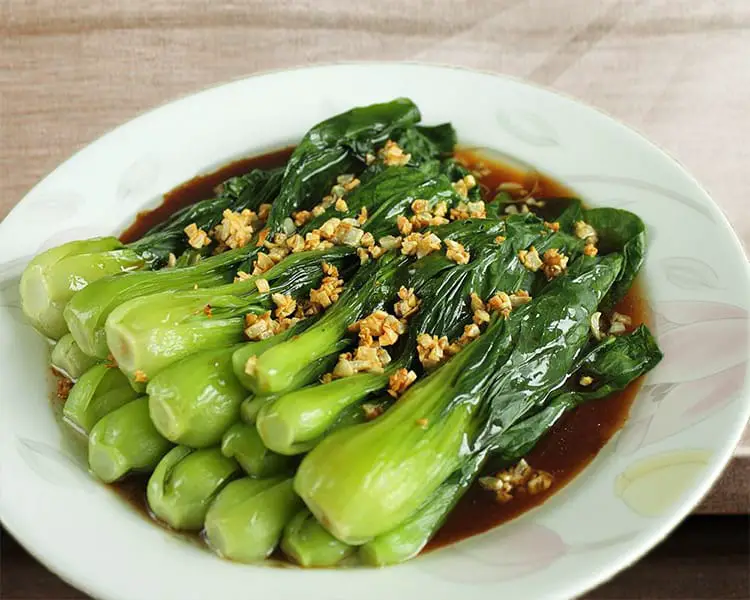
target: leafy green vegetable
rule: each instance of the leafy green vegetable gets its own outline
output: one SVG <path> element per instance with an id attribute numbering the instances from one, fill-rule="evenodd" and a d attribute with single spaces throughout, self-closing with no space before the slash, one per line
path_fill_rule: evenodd
<path id="1" fill-rule="evenodd" d="M 618 252 L 623 255 L 625 264 L 614 286 L 603 302 L 603 310 L 611 309 L 625 295 L 632 285 L 643 264 L 646 250 L 646 233 L 645 224 L 637 215 L 625 210 L 610 208 L 596 208 L 584 211 L 583 219 L 596 230 L 599 239 L 598 246 L 601 253 Z"/>
<path id="2" fill-rule="evenodd" d="M 287 164 L 280 192 L 272 207 L 267 227 L 272 234 L 281 231 L 283 222 L 293 211 L 309 208 L 326 195 L 338 175 L 360 170 L 368 153 L 374 153 L 378 144 L 386 141 L 391 132 L 403 129 L 420 121 L 420 112 L 409 99 L 397 99 L 390 102 L 355 108 L 319 123 L 306 134 L 294 151 Z"/>
<path id="3" fill-rule="evenodd" d="M 221 190 L 215 198 L 204 200 L 188 206 L 173 214 L 165 221 L 152 229 L 143 237 L 133 242 L 127 246 L 144 259 L 148 267 L 154 269 L 166 265 L 170 254 L 178 255 L 189 246 L 183 229 L 194 222 L 198 228 L 208 231 L 221 222 L 226 208 L 239 213 L 244 209 L 257 210 L 262 203 L 271 202 L 279 192 L 283 173 L 281 168 L 268 171 L 256 169 L 242 176 L 230 178 L 222 184 Z"/>
<path id="4" fill-rule="evenodd" d="M 353 250 L 344 246 L 290 255 L 262 275 L 232 284 L 201 290 L 163 292 L 129 300 L 113 310 L 106 321 L 105 328 L 107 343 L 120 368 L 134 381 L 138 371 L 151 379 L 162 369 L 188 355 L 202 350 L 235 344 L 243 340 L 246 314 L 264 312 L 272 307 L 272 295 L 276 293 L 298 297 L 307 295 L 310 289 L 318 285 L 323 276 L 321 262 L 337 265 L 345 272 L 345 265 L 350 263 Z M 259 292 L 255 283 L 261 276 L 270 283 L 270 292 Z"/>
<path id="5" fill-rule="evenodd" d="M 109 276 L 92 283 L 72 297 L 65 307 L 63 314 L 72 335 L 83 351 L 92 356 L 103 359 L 110 353 L 106 341 L 105 324 L 108 317 L 114 309 L 130 299 L 139 298 L 166 291 L 188 290 L 198 286 L 199 288 L 212 287 L 231 282 L 234 278 L 236 266 L 249 256 L 256 256 L 258 248 L 247 247 L 233 250 L 203 260 L 192 266 L 154 271 L 142 270 L 115 276 Z"/>
<path id="6" fill-rule="evenodd" d="M 585 402 L 605 397 L 624 388 L 656 365 L 662 356 L 652 335 L 644 325 L 630 334 L 608 338 L 589 352 L 580 362 L 577 370 L 564 387 L 553 393 L 544 408 L 520 421 L 491 439 L 481 450 L 468 456 L 462 466 L 445 481 L 422 507 L 394 529 L 378 536 L 360 547 L 359 556 L 364 563 L 381 566 L 405 561 L 418 554 L 435 534 L 490 456 L 493 462 L 500 461 L 500 466 L 514 463 L 527 454 L 564 414 Z M 581 388 L 576 384 L 583 375 L 593 376 L 594 382 L 590 388 Z"/>
<path id="7" fill-rule="evenodd" d="M 372 262 L 360 268 L 351 280 L 337 302 L 327 310 L 320 320 L 292 340 L 283 342 L 267 350 L 258 357 L 255 369 L 251 377 L 254 381 L 253 388 L 258 394 L 275 394 L 292 389 L 298 373 L 307 365 L 338 350 L 342 340 L 347 334 L 347 327 L 392 297 L 398 288 L 397 272 L 409 259 L 397 253 L 388 253 L 376 262 Z"/>
<path id="8" fill-rule="evenodd" d="M 231 366 L 231 357 L 237 346 L 231 346 L 207 350 L 190 355 L 162 370 L 148 383 L 149 405 L 150 416 L 157 430 L 166 438 L 173 442 L 201 448 L 219 444 L 225 432 L 239 417 L 240 405 L 246 394 L 245 390 L 235 378 Z"/>
<path id="9" fill-rule="evenodd" d="M 127 248 L 114 237 L 104 237 L 66 243 L 41 253 L 30 262 L 21 275 L 19 290 L 22 310 L 34 328 L 47 337 L 57 340 L 67 333 L 67 326 L 63 317 L 63 310 L 66 304 L 75 293 L 93 281 L 107 275 L 142 268 L 146 262 L 135 252 Z"/>
<path id="10" fill-rule="evenodd" d="M 538 412 L 519 422 L 504 432 L 494 437 L 488 444 L 492 453 L 509 462 L 517 460 L 527 454 L 563 414 L 585 402 L 606 397 L 615 392 L 623 389 L 636 379 L 656 366 L 663 356 L 655 340 L 647 327 L 642 325 L 630 334 L 609 337 L 592 349 L 581 361 L 574 375 L 569 380 L 567 385 L 553 395 L 551 400 Z M 584 375 L 594 380 L 589 386 L 582 387 L 577 383 Z"/>
<path id="11" fill-rule="evenodd" d="M 589 318 L 619 273 L 623 261 L 617 254 L 597 259 L 581 259 L 548 287 L 548 292 L 515 311 L 508 320 L 495 319 L 484 334 L 442 367 L 410 388 L 383 416 L 371 422 L 342 430 L 330 435 L 305 457 L 295 477 L 295 488 L 316 517 L 339 539 L 348 543 L 362 543 L 397 526 L 414 512 L 460 464 L 462 452 L 467 443 L 481 447 L 487 438 L 501 428 L 507 428 L 541 403 L 549 392 L 561 383 L 588 340 Z"/>
<path id="12" fill-rule="evenodd" d="M 52 339 L 60 339 L 68 330 L 63 314 L 64 307 L 74 294 L 93 282 L 107 276 L 145 268 L 158 268 L 166 264 L 170 253 L 179 254 L 187 247 L 187 237 L 183 230 L 186 225 L 195 222 L 199 228 L 209 229 L 222 220 L 222 211 L 228 207 L 239 209 L 255 206 L 262 200 L 275 196 L 281 174 L 276 171 L 266 172 L 254 171 L 247 175 L 225 183 L 225 190 L 217 198 L 197 203 L 186 208 L 172 216 L 141 239 L 126 246 L 113 237 L 96 238 L 66 243 L 41 253 L 31 261 L 22 274 L 20 285 L 21 305 L 25 315 L 36 329 Z"/>

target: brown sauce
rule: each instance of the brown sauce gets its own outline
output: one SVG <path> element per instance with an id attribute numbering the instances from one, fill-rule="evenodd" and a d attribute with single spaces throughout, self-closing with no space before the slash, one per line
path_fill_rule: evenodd
<path id="1" fill-rule="evenodd" d="M 641 382 L 636 381 L 623 391 L 600 400 L 590 402 L 565 415 L 528 455 L 527 460 L 534 468 L 546 471 L 553 475 L 554 483 L 550 489 L 537 495 L 519 495 L 506 504 L 498 504 L 492 495 L 476 485 L 465 494 L 434 539 L 428 544 L 427 551 L 435 549 L 488 530 L 514 518 L 539 505 L 563 487 L 588 465 L 607 442 L 624 425 Z M 234 162 L 213 173 L 196 177 L 165 194 L 163 204 L 151 211 L 139 213 L 135 221 L 120 237 L 125 243 L 134 240 L 176 211 L 192 203 L 212 196 L 214 188 L 227 178 L 247 172 L 253 168 L 271 168 L 285 163 L 294 148 L 287 148 L 275 152 Z M 499 183 L 513 181 L 534 189 L 534 198 L 541 199 L 576 197 L 575 193 L 560 183 L 542 174 L 531 175 L 520 167 L 494 162 L 472 150 L 459 149 L 455 156 L 472 169 L 481 169 L 484 174 L 478 179 L 485 192 L 485 199 L 490 200 Z M 147 506 L 145 489 L 148 476 L 136 475 L 110 486 L 122 497 L 148 518 L 152 518 Z M 617 307 L 617 311 L 631 316 L 634 328 L 643 323 L 650 324 L 650 314 L 640 284 L 636 283 Z M 560 212 L 561 206 L 552 199 L 544 209 L 535 211 L 543 217 Z M 187 539 L 202 545 L 201 535 L 176 532 Z M 277 552 L 272 558 L 284 560 Z"/>

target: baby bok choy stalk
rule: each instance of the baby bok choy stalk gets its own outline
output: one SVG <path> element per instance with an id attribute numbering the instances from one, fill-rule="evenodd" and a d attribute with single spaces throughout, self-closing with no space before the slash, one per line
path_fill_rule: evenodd
<path id="1" fill-rule="evenodd" d="M 261 249 L 254 244 L 249 244 L 195 262 L 188 260 L 182 265 L 182 260 L 188 253 L 183 254 L 178 261 L 177 268 L 150 271 L 142 270 L 116 276 L 109 276 L 94 282 L 73 296 L 65 307 L 64 316 L 67 326 L 85 353 L 104 359 L 109 353 L 104 328 L 106 320 L 113 309 L 128 300 L 170 290 L 185 290 L 193 288 L 208 288 L 231 282 L 239 265 L 252 261 Z M 272 172 L 254 171 L 245 177 L 256 176 L 257 184 L 246 187 L 240 195 L 236 204 L 231 207 L 239 211 L 246 209 L 255 210 L 261 203 L 271 200 L 278 190 L 281 173 L 278 169 Z M 225 189 L 238 186 L 234 178 L 224 184 Z M 221 195 L 216 201 L 225 200 Z"/>
<path id="2" fill-rule="evenodd" d="M 312 448 L 332 426 L 343 411 L 373 393 L 383 390 L 388 384 L 390 369 L 383 373 L 363 373 L 321 384 L 315 384 L 291 391 L 276 398 L 271 398 L 260 407 L 255 418 L 257 429 L 263 441 L 269 448 L 286 455 L 306 452 Z"/>
<path id="3" fill-rule="evenodd" d="M 19 291 L 23 313 L 35 329 L 47 337 L 57 340 L 67 333 L 67 326 L 63 317 L 63 309 L 72 296 L 91 282 L 107 275 L 143 268 L 147 262 L 136 252 L 128 248 L 113 237 L 103 237 L 77 241 L 71 241 L 43 252 L 32 259 L 21 275 Z"/>
<path id="4" fill-rule="evenodd" d="M 92 283 L 72 297 L 65 307 L 63 314 L 70 332 L 82 350 L 89 355 L 103 359 L 110 353 L 106 341 L 105 321 L 114 309 L 129 300 L 167 291 L 211 288 L 232 282 L 238 265 L 249 257 L 255 256 L 260 249 L 253 246 L 246 246 L 198 261 L 195 265 L 178 268 L 153 271 L 138 271 L 104 278 Z"/>
<path id="5" fill-rule="evenodd" d="M 63 417 L 65 421 L 79 431 L 88 434 L 97 422 L 106 415 L 135 399 L 139 395 L 130 385 L 126 377 L 118 370 L 108 365 L 101 363 L 92 367 L 81 376 L 70 391 L 63 409 Z"/>
<path id="6" fill-rule="evenodd" d="M 546 293 L 512 312 L 507 320 L 496 317 L 483 334 L 436 371 L 407 390 L 391 409 L 378 419 L 331 434 L 305 457 L 295 477 L 295 489 L 319 521 L 341 541 L 359 545 L 394 528 L 416 511 L 457 467 L 470 447 L 500 427 L 519 420 L 545 398 L 550 391 L 561 384 L 589 338 L 589 319 L 623 267 L 621 256 L 614 254 L 599 258 L 582 257 L 546 288 Z"/>
<path id="7" fill-rule="evenodd" d="M 240 471 L 239 466 L 234 460 L 223 455 L 218 447 L 198 450 L 184 446 L 177 446 L 168 452 L 161 460 L 149 479 L 147 486 L 147 499 L 149 507 L 153 514 L 173 528 L 180 530 L 200 530 L 211 502 L 226 484 L 230 482 Z"/>
<path id="8" fill-rule="evenodd" d="M 271 554 L 278 544 L 286 524 L 303 506 L 301 499 L 294 492 L 292 479 L 280 477 L 265 479 L 242 478 L 228 484 L 218 495 L 208 510 L 205 521 L 205 533 L 207 542 L 219 554 L 229 559 L 241 562 L 255 562 L 263 560 Z"/>
<path id="9" fill-rule="evenodd" d="M 161 435 L 172 442 L 202 448 L 219 444 L 224 433 L 239 417 L 239 407 L 246 393 L 234 376 L 231 367 L 231 356 L 237 345 L 224 348 L 209 349 L 190 355 L 159 372 L 147 385 L 149 412 L 154 425 Z"/>
<path id="10" fill-rule="evenodd" d="M 239 346 L 234 346 L 205 350 L 188 356 L 159 372 L 147 385 L 150 414 L 156 428 L 170 441 L 195 447 L 205 447 L 218 444 L 227 429 L 240 418 L 240 406 L 247 393 L 234 375 L 232 368 L 232 356 Z M 299 373 L 299 384 L 303 385 L 316 378 L 331 367 L 335 359 L 334 355 L 311 364 Z"/>
<path id="11" fill-rule="evenodd" d="M 287 557 L 304 567 L 330 567 L 336 565 L 355 552 L 356 548 L 340 541 L 333 536 L 319 523 L 308 509 L 304 508 L 293 517 L 285 527 L 280 546 Z"/>
<path id="12" fill-rule="evenodd" d="M 254 392 L 261 395 L 274 394 L 293 389 L 299 372 L 315 361 L 338 350 L 346 337 L 348 326 L 392 297 L 398 288 L 397 272 L 408 261 L 407 257 L 392 252 L 385 255 L 377 262 L 373 261 L 361 267 L 351 280 L 337 302 L 331 306 L 317 322 L 294 339 L 283 342 L 267 350 L 258 357 L 254 367 L 249 374 Z"/>
<path id="13" fill-rule="evenodd" d="M 97 359 L 86 354 L 75 341 L 71 334 L 65 334 L 55 345 L 51 353 L 50 361 L 52 366 L 58 371 L 64 375 L 74 380 L 78 378 L 97 363 Z"/>
<path id="14" fill-rule="evenodd" d="M 263 274 L 238 282 L 204 290 L 165 292 L 129 300 L 112 311 L 105 324 L 107 344 L 121 370 L 137 383 L 150 379 L 160 371 L 178 360 L 198 351 L 238 343 L 244 339 L 245 315 L 251 313 L 263 313 L 273 306 L 272 298 L 274 294 L 288 295 L 294 298 L 305 296 L 319 283 L 323 276 L 321 264 L 325 262 L 342 268 L 350 262 L 353 251 L 345 246 L 290 255 Z M 260 278 L 269 284 L 269 290 L 257 288 Z"/>
<path id="15" fill-rule="evenodd" d="M 188 239 L 183 230 L 187 225 L 194 223 L 201 228 L 210 228 L 222 220 L 222 211 L 229 207 L 240 207 L 246 199 L 246 190 L 257 190 L 272 177 L 278 182 L 279 175 L 257 171 L 239 178 L 234 178 L 225 184 L 225 189 L 218 197 L 186 207 L 149 232 L 141 239 L 125 246 L 114 237 L 105 237 L 69 242 L 43 252 L 35 257 L 24 270 L 20 283 L 21 308 L 34 327 L 49 338 L 58 339 L 68 331 L 62 311 L 71 297 L 91 283 L 106 276 L 144 268 L 155 269 L 166 264 L 170 253 L 179 254 L 187 247 Z"/>
<path id="16" fill-rule="evenodd" d="M 160 435 L 149 418 L 148 400 L 144 395 L 124 405 L 100 419 L 92 429 L 89 436 L 88 451 L 89 466 L 94 475 L 106 483 L 116 481 L 132 471 L 151 471 L 172 446 L 170 442 Z"/>
<path id="17" fill-rule="evenodd" d="M 364 168 L 366 155 L 375 153 L 377 145 L 385 142 L 392 133 L 406 128 L 418 122 L 421 117 L 417 106 L 408 99 L 400 98 L 390 102 L 355 108 L 322 121 L 310 129 L 295 149 L 286 166 L 280 192 L 272 207 L 267 225 L 270 235 L 283 231 L 283 223 L 294 211 L 310 208 L 327 194 L 339 175 L 352 172 L 357 173 Z"/>
<path id="18" fill-rule="evenodd" d="M 290 470 L 294 462 L 288 457 L 271 451 L 263 443 L 255 426 L 239 421 L 230 427 L 223 436 L 221 446 L 222 453 L 226 456 L 235 459 L 246 473 L 253 477 L 261 478 L 274 476 Z"/>
<path id="19" fill-rule="evenodd" d="M 416 556 L 434 536 L 450 512 L 489 459 L 493 462 L 500 461 L 502 465 L 512 464 L 528 454 L 540 440 L 565 413 L 585 402 L 601 398 L 622 389 L 657 365 L 662 356 L 652 335 L 644 325 L 630 334 L 608 338 L 588 353 L 563 388 L 553 393 L 541 410 L 519 421 L 492 439 L 483 447 L 474 449 L 461 465 L 414 514 L 392 530 L 377 536 L 359 548 L 359 556 L 364 563 L 381 566 L 402 562 Z M 578 383 L 583 376 L 592 377 L 593 381 L 589 389 L 581 387 Z"/>

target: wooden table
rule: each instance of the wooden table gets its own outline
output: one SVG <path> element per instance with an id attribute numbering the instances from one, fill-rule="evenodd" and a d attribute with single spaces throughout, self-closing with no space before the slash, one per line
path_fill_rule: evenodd
<path id="1" fill-rule="evenodd" d="M 32 185 L 72 153 L 115 126 L 152 107 L 207 86 L 260 71 L 338 60 L 411 60 L 453 64 L 519 76 L 583 99 L 638 129 L 673 154 L 704 184 L 725 212 L 746 246 L 750 249 L 750 213 L 745 202 L 750 149 L 746 141 L 750 125 L 750 0 L 476 0 L 461 2 L 442 0 L 379 0 L 375 2 L 324 0 L 313 2 L 238 0 L 113 0 L 103 3 L 80 0 L 0 0 L 0 220 Z M 67 591 L 11 541 L 3 541 L 3 585 L 18 598 L 75 598 L 74 592 Z M 750 513 L 750 440 L 745 446 L 699 513 Z M 700 593 L 676 592 L 679 581 L 646 577 L 653 597 L 713 597 L 710 586 L 722 597 L 735 597 L 726 586 L 739 580 L 722 574 L 730 561 L 710 572 Z M 659 549 L 634 568 L 639 577 L 622 576 L 603 589 L 604 597 L 644 597 L 647 588 L 638 587 L 641 576 L 659 570 Z M 667 541 L 686 565 L 706 555 Z M 747 536 L 742 550 L 747 561 Z M 698 576 L 690 568 L 683 576 Z"/>

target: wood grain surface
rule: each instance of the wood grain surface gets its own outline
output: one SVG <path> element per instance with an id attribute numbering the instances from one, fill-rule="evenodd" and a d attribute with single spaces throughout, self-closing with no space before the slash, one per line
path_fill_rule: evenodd
<path id="1" fill-rule="evenodd" d="M 560 91 L 594 105 L 640 131 L 676 157 L 706 187 L 725 212 L 746 247 L 750 249 L 750 215 L 745 194 L 750 153 L 750 0 L 380 0 L 373 2 L 334 0 L 276 1 L 135 0 L 0 0 L 0 220 L 32 186 L 71 154 L 114 127 L 151 108 L 206 87 L 257 72 L 340 60 L 406 60 L 450 64 L 519 76 Z M 750 458 L 734 462 L 700 510 L 704 512 L 749 512 Z M 33 561 L 22 569 L 28 590 L 15 598 L 79 597 L 62 595 Z M 600 597 L 631 597 L 625 591 Z"/>

